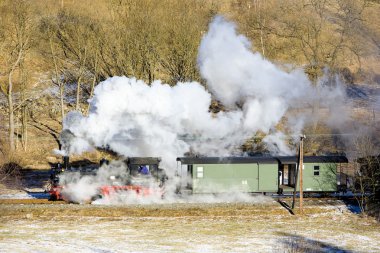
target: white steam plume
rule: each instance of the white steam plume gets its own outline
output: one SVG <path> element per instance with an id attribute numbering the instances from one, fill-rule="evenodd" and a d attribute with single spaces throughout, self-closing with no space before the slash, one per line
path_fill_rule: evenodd
<path id="1" fill-rule="evenodd" d="M 70 141 L 70 150 L 77 152 L 87 150 L 93 146 L 109 148 L 124 156 L 159 156 L 163 158 L 164 167 L 175 168 L 175 159 L 191 149 L 203 155 L 229 155 L 249 137 L 259 130 L 267 133 L 276 126 L 286 112 L 292 100 L 296 99 L 311 86 L 307 78 L 300 70 L 287 73 L 249 49 L 250 45 L 246 38 L 236 33 L 234 24 L 218 16 L 210 25 L 210 30 L 202 40 L 199 55 L 199 65 L 202 76 L 207 80 L 209 90 L 224 104 L 229 107 L 229 111 L 213 115 L 208 111 L 212 95 L 197 82 L 179 83 L 173 87 L 156 81 L 149 85 L 133 78 L 121 77 L 113 77 L 101 83 L 96 87 L 89 116 L 84 118 L 77 112 L 69 113 L 64 122 L 64 129 L 70 130 L 76 137 Z M 240 107 L 234 106 L 238 103 Z"/>
<path id="2" fill-rule="evenodd" d="M 227 138 L 226 137 L 235 135 L 240 130 L 243 117 L 240 111 L 219 114 L 214 116 L 208 112 L 211 101 L 211 96 L 199 83 L 180 83 L 173 87 L 158 81 L 148 85 L 142 81 L 125 77 L 113 77 L 99 84 L 95 90 L 94 97 L 91 102 L 91 109 L 88 117 L 83 117 L 77 112 L 70 112 L 64 121 L 64 129 L 68 130 L 76 136 L 71 142 L 70 150 L 80 150 L 84 151 L 93 146 L 109 148 L 124 156 L 155 156 L 162 157 L 164 167 L 169 168 L 169 174 L 173 175 L 176 164 L 176 157 L 182 155 L 194 146 L 199 150 L 216 154 L 228 154 L 226 150 L 233 146 L 236 140 Z M 207 145 L 211 140 L 219 141 L 222 146 Z"/>
<path id="3" fill-rule="evenodd" d="M 236 29 L 234 24 L 225 20 L 222 16 L 217 16 L 210 25 L 209 31 L 203 39 L 200 47 L 198 60 L 202 77 L 206 79 L 209 90 L 225 105 L 231 108 L 235 107 L 236 103 L 243 103 L 250 101 L 247 107 L 252 110 L 246 113 L 255 114 L 250 117 L 257 119 L 250 128 L 255 129 L 267 130 L 279 121 L 288 107 L 289 103 L 292 99 L 298 98 L 310 88 L 310 83 L 307 77 L 301 69 L 296 70 L 289 73 L 282 70 L 272 63 L 265 59 L 258 53 L 251 52 L 251 46 L 247 38 L 236 33 Z"/>
<path id="4" fill-rule="evenodd" d="M 170 176 L 174 175 L 176 167 L 176 158 L 191 150 L 201 155 L 216 156 L 231 155 L 248 138 L 261 131 L 269 135 L 264 140 L 268 145 L 268 150 L 278 154 L 290 154 L 294 151 L 286 145 L 286 139 L 284 134 L 276 130 L 276 127 L 284 117 L 289 108 L 297 108 L 320 98 L 317 94 L 323 95 L 331 101 L 342 95 L 339 89 L 319 87 L 318 93 L 301 69 L 287 72 L 265 59 L 258 53 L 251 52 L 251 46 L 247 38 L 236 33 L 235 25 L 218 15 L 210 25 L 208 33 L 203 37 L 199 50 L 198 62 L 201 75 L 207 82 L 207 91 L 200 83 L 194 82 L 179 83 L 173 87 L 155 80 L 151 85 L 135 78 L 121 77 L 112 77 L 100 83 L 95 89 L 93 98 L 90 102 L 90 111 L 88 116 L 83 116 L 77 112 L 70 112 L 65 119 L 63 125 L 65 134 L 61 135 L 65 154 L 84 152 L 94 147 L 108 148 L 124 156 L 153 156 L 162 158 L 162 165 Z M 228 111 L 215 114 L 209 112 L 212 95 L 227 107 Z M 287 121 L 296 126 L 291 133 L 299 134 L 307 117 L 294 117 Z"/>

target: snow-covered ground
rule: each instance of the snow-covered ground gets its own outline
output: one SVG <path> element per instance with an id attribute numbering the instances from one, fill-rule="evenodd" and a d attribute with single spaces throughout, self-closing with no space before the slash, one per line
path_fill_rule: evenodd
<path id="1" fill-rule="evenodd" d="M 292 216 L 276 204 L 254 205 L 201 205 L 192 204 L 139 206 L 131 207 L 76 205 L 0 205 L 0 252 L 296 252 L 295 247 L 301 252 L 331 252 L 380 252 L 380 224 L 370 219 L 362 218 L 348 211 L 344 203 L 329 205 L 323 204 L 306 207 L 306 216 Z M 136 215 L 140 211 L 144 214 Z"/>
<path id="2" fill-rule="evenodd" d="M 19 192 L 21 193 L 4 194 L 0 194 L 0 199 L 48 199 L 49 197 L 49 193 L 41 192 Z"/>

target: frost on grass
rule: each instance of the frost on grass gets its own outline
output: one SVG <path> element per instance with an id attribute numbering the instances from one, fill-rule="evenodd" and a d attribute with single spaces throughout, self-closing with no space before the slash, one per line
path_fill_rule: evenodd
<path id="1" fill-rule="evenodd" d="M 69 251 L 88 252 L 197 252 L 203 251 L 212 252 L 379 252 L 380 246 L 380 224 L 367 220 L 360 219 L 354 214 L 346 212 L 342 213 L 338 211 L 339 204 L 332 208 L 314 206 L 310 207 L 324 214 L 319 216 L 292 216 L 284 212 L 280 216 L 270 211 L 280 206 L 274 204 L 262 207 L 258 206 L 227 204 L 222 205 L 190 204 L 176 205 L 168 204 L 165 208 L 159 205 L 149 207 L 134 207 L 135 212 L 142 208 L 145 212 L 150 210 L 161 216 L 141 216 L 137 217 L 127 216 L 129 208 L 112 206 L 70 205 L 64 205 L 65 212 L 62 211 L 62 206 L 48 206 L 0 207 L 3 214 L 12 211 L 11 216 L 0 216 L 0 247 L 2 252 L 22 252 L 26 251 L 43 252 Z M 40 214 L 26 218 L 25 211 Z M 80 215 L 82 211 L 95 211 L 87 216 Z M 113 217 L 112 213 L 121 208 L 120 215 Z M 188 214 L 196 210 L 199 214 L 195 217 Z M 181 216 L 171 216 L 174 207 L 176 214 Z M 245 215 L 235 215 L 240 213 Z"/>

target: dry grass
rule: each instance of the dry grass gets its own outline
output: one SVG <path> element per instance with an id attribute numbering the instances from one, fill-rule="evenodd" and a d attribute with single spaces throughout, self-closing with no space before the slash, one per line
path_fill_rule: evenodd
<path id="1" fill-rule="evenodd" d="M 45 219 L 50 217 L 56 219 L 70 217 L 108 217 L 112 218 L 119 217 L 183 217 L 187 216 L 192 217 L 221 217 L 244 216 L 246 217 L 256 215 L 287 215 L 287 211 L 277 206 L 269 209 L 267 205 L 233 204 L 225 205 L 227 204 L 175 204 L 147 205 L 115 206 L 80 205 L 73 205 L 62 202 L 52 202 L 63 204 L 59 207 L 45 204 L 39 205 L 14 205 L 10 203 L 19 202 L 12 200 L 0 200 L 0 207 L 1 213 L 0 218 L 13 218 L 22 217 L 24 213 L 29 213 L 36 217 Z M 36 200 L 29 200 L 26 203 L 36 204 Z"/>
<path id="2" fill-rule="evenodd" d="M 99 251 L 126 252 L 197 252 L 201 251 L 214 252 L 314 252 L 310 249 L 328 249 L 332 252 L 339 250 L 352 250 L 366 252 L 377 252 L 380 248 L 380 225 L 372 219 L 362 218 L 347 211 L 340 202 L 312 201 L 306 205 L 306 214 L 302 216 L 292 216 L 276 203 L 262 204 L 173 204 L 141 206 L 121 206 L 59 205 L 30 205 L 0 204 L 0 247 L 6 252 L 28 250 L 52 252 L 56 250 L 90 252 Z"/>
<path id="3" fill-rule="evenodd" d="M 61 217 L 144 217 L 182 217 L 186 216 L 203 217 L 252 217 L 257 216 L 270 218 L 273 216 L 288 216 L 292 218 L 299 216 L 289 216 L 289 212 L 274 201 L 269 203 L 257 204 L 243 203 L 215 204 L 193 203 L 195 204 L 181 203 L 142 205 L 114 205 L 110 206 L 98 205 L 81 205 L 71 204 L 61 201 L 49 201 L 45 199 L 0 199 L 0 219 L 5 217 L 9 218 L 18 217 L 24 213 L 31 213 L 35 217 L 39 217 L 44 219 L 48 217 L 54 217 L 54 219 Z M 334 209 L 338 205 L 342 205 L 342 203 L 336 200 L 310 200 L 312 201 L 305 201 L 304 217 L 322 214 L 326 212 L 326 207 Z M 294 210 L 298 213 L 298 207 Z"/>

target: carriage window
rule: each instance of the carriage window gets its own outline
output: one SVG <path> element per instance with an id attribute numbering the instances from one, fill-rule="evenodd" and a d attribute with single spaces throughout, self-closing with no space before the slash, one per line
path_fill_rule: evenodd
<path id="1" fill-rule="evenodd" d="M 314 166 L 314 176 L 319 176 L 320 174 L 320 166 Z"/>
<path id="2" fill-rule="evenodd" d="M 203 178 L 203 167 L 197 167 L 197 178 Z"/>

